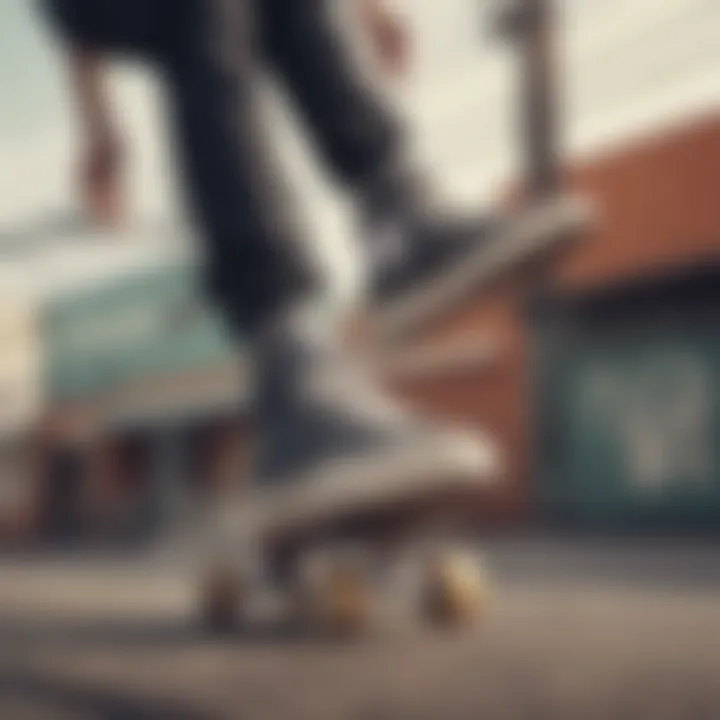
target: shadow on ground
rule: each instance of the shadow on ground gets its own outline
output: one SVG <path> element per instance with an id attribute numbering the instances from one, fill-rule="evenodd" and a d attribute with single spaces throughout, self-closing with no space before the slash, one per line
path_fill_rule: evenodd
<path id="1" fill-rule="evenodd" d="M 15 671 L 0 674 L 0 695 L 3 699 L 4 706 L 15 703 L 21 708 L 25 702 L 31 702 L 34 707 L 51 709 L 52 716 L 79 718 L 91 718 L 99 720 L 209 720 L 212 716 L 205 711 L 188 707 L 186 703 L 158 699 L 136 698 L 117 690 L 97 687 L 89 684 L 73 683 L 48 677 L 32 672 Z"/>

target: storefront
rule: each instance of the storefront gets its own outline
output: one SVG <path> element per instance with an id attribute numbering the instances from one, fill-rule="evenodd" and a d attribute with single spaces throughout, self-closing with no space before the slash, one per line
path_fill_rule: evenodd
<path id="1" fill-rule="evenodd" d="M 720 526 L 720 277 L 720 265 L 704 265 L 668 276 L 607 289 L 586 296 L 557 299 L 547 305 L 536 324 L 537 451 L 538 455 L 537 485 L 539 505 L 553 520 L 588 527 L 639 531 L 651 529 L 705 530 Z"/>
<path id="2" fill-rule="evenodd" d="M 96 289 L 57 300 L 45 312 L 44 327 L 49 359 L 47 376 L 51 405 L 41 432 L 42 533 L 52 541 L 127 540 L 143 538 L 184 515 L 223 484 L 223 457 L 235 457 L 222 438 L 244 421 L 242 359 L 217 318 L 203 305 L 192 268 L 178 265 L 136 273 Z"/>

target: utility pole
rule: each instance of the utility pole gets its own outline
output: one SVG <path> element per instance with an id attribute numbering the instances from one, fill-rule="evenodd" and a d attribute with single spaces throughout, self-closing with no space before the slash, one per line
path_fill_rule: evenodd
<path id="1" fill-rule="evenodd" d="M 520 69 L 519 96 L 521 137 L 524 149 L 525 167 L 525 192 L 532 200 L 556 194 L 560 187 L 557 100 L 557 80 L 555 34 L 555 0 L 502 0 L 496 20 L 496 30 L 502 37 L 515 45 L 519 51 Z"/>

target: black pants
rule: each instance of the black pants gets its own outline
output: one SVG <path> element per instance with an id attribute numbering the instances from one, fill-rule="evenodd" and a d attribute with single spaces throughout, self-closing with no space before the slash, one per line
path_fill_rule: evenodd
<path id="1" fill-rule="evenodd" d="M 401 134 L 395 118 L 359 72 L 333 23 L 330 10 L 337 0 L 49 0 L 62 27 L 74 41 L 101 49 L 145 54 L 157 61 L 167 81 L 178 146 L 190 198 L 208 241 L 208 277 L 211 290 L 233 323 L 250 332 L 295 295 L 314 291 L 319 281 L 294 203 L 286 185 L 281 159 L 276 157 L 273 139 L 258 93 L 262 70 L 271 69 L 284 84 L 320 155 L 338 180 L 352 187 L 381 170 L 396 153 Z"/>

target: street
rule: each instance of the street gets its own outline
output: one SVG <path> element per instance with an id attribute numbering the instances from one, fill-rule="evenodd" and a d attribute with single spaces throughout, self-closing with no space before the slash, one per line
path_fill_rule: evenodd
<path id="1" fill-rule="evenodd" d="M 374 633 L 353 643 L 284 636 L 268 628 L 249 635 L 221 638 L 205 637 L 194 622 L 192 586 L 175 570 L 146 561 L 53 558 L 4 560 L 0 572 L 0 718 L 103 718 L 212 719 L 221 718 L 368 719 L 584 718 L 720 718 L 720 552 L 709 544 L 638 541 L 633 543 L 547 540 L 494 540 L 483 544 L 484 555 L 496 578 L 485 620 L 476 628 L 457 634 L 442 634 L 414 624 Z"/>

